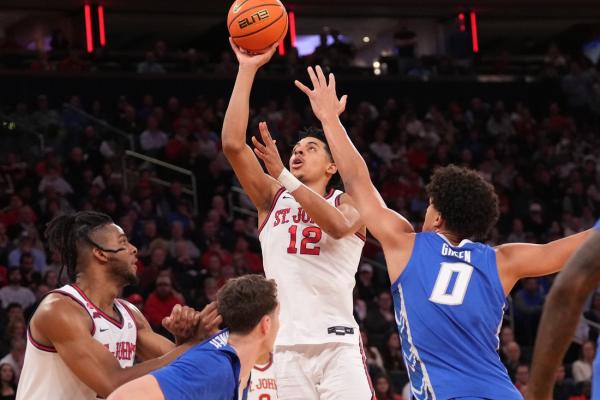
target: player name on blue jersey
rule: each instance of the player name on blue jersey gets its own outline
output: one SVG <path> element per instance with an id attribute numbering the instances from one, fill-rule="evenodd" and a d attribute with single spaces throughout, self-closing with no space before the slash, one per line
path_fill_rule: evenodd
<path id="1" fill-rule="evenodd" d="M 471 262 L 471 251 L 456 251 L 451 248 L 445 243 L 443 243 L 441 252 L 442 256 L 448 256 L 458 258 L 464 260 L 469 263 Z"/>

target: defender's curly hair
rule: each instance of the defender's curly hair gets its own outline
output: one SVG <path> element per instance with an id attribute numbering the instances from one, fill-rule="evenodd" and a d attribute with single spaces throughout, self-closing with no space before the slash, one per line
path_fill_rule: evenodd
<path id="1" fill-rule="evenodd" d="M 426 189 L 429 197 L 435 209 L 441 213 L 447 229 L 462 238 L 477 239 L 484 239 L 497 221 L 499 216 L 498 198 L 492 185 L 476 172 L 465 168 L 450 165 L 436 170 L 433 175 L 431 180 Z"/>

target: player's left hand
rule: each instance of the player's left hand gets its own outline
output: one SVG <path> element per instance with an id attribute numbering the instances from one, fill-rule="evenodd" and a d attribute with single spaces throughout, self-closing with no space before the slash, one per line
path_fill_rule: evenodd
<path id="1" fill-rule="evenodd" d="M 276 143 L 272 138 L 268 129 L 266 122 L 260 122 L 259 127 L 260 133 L 264 144 L 260 143 L 256 137 L 252 136 L 252 141 L 255 147 L 254 150 L 255 154 L 263 161 L 269 174 L 276 179 L 279 177 L 284 168 L 284 165 L 279 154 Z"/>
<path id="2" fill-rule="evenodd" d="M 309 66 L 307 69 L 313 88 L 312 90 L 308 87 L 297 80 L 294 83 L 300 90 L 308 96 L 314 115 L 322 122 L 332 118 L 336 118 L 345 111 L 347 100 L 347 94 L 338 99 L 336 91 L 336 83 L 334 73 L 329 73 L 329 83 L 321 67 L 317 65 L 315 68 Z"/>
<path id="3" fill-rule="evenodd" d="M 177 304 L 173 308 L 170 315 L 162 320 L 163 327 L 169 331 L 175 338 L 176 344 L 178 345 L 191 339 L 195 335 L 198 324 L 201 318 L 201 313 L 190 307 Z"/>

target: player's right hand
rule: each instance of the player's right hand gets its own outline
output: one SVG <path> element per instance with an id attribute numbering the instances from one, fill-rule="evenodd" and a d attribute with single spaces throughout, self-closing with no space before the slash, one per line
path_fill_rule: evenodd
<path id="1" fill-rule="evenodd" d="M 215 334 L 219 331 L 219 327 L 223 321 L 222 316 L 219 314 L 216 302 L 212 302 L 204 307 L 202 311 L 200 311 L 199 316 L 199 321 L 197 326 L 196 333 L 194 339 L 198 341 L 203 341 L 211 336 Z"/>
<path id="2" fill-rule="evenodd" d="M 257 156 L 264 162 L 268 172 L 271 176 L 277 179 L 285 167 L 284 166 L 276 146 L 276 142 L 272 138 L 268 129 L 266 122 L 259 122 L 259 128 L 262 140 L 264 144 L 260 143 L 253 135 L 252 140 L 255 147 L 254 151 Z"/>
<path id="3" fill-rule="evenodd" d="M 272 57 L 278 46 L 278 44 L 275 44 L 269 49 L 263 53 L 259 54 L 254 54 L 250 53 L 236 45 L 230 36 L 229 40 L 232 48 L 241 67 L 242 66 L 246 66 L 253 67 L 257 69 L 261 67 L 267 63 Z"/>

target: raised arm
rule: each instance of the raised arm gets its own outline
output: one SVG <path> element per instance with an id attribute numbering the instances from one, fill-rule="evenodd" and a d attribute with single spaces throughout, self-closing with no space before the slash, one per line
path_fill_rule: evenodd
<path id="1" fill-rule="evenodd" d="M 505 293 L 509 293 L 519 279 L 527 277 L 533 277 L 547 275 L 560 271 L 564 266 L 567 261 L 589 236 L 592 231 L 592 229 L 545 244 L 513 243 L 503 245 L 496 247 L 497 260 L 500 276 L 504 289 Z"/>
<path id="2" fill-rule="evenodd" d="M 568 262 L 564 269 L 557 277 L 547 298 L 538 331 L 533 359 L 531 380 L 527 386 L 526 399 L 531 400 L 551 400 L 554 386 L 554 375 L 566 352 L 571 342 L 581 315 L 586 297 L 600 284 L 600 232 L 596 231 L 591 236 Z"/>
<path id="3" fill-rule="evenodd" d="M 352 200 L 349 196 L 344 196 L 340 205 L 336 207 L 328 203 L 326 199 L 296 179 L 291 178 L 299 185 L 295 190 L 290 192 L 320 228 L 333 238 L 338 239 L 356 233 L 363 225 L 359 213 L 353 205 Z M 276 146 L 268 130 L 267 124 L 262 121 L 259 125 L 261 136 L 264 144 L 261 144 L 256 138 L 252 138 L 256 154 L 264 162 L 268 172 L 272 177 L 277 178 L 284 174 L 291 174 L 284 166 Z"/>
<path id="4" fill-rule="evenodd" d="M 265 53 L 252 56 L 245 53 L 236 46 L 230 39 L 231 45 L 239 62 L 239 68 L 231 98 L 224 119 L 222 133 L 222 142 L 223 152 L 233 168 L 244 189 L 260 213 L 267 211 L 275 193 L 280 186 L 276 181 L 264 173 L 257 159 L 250 148 L 246 143 L 246 136 L 249 114 L 249 104 L 251 89 L 256 73 L 261 66 L 267 63 L 272 56 L 277 46 L 275 46 Z"/>
<path id="5" fill-rule="evenodd" d="M 404 250 L 412 247 L 412 242 L 404 235 L 415 234 L 412 226 L 404 217 L 392 210 L 388 209 L 380 195 L 372 183 L 366 163 L 350 140 L 339 118 L 340 109 L 344 110 L 346 102 L 346 95 L 339 100 L 336 93 L 334 74 L 329 74 L 329 83 L 318 65 L 315 70 L 309 66 L 308 71 L 313 86 L 312 90 L 298 81 L 295 82 L 296 86 L 308 96 L 315 116 L 320 120 L 335 162 L 343 181 L 347 193 L 352 196 L 353 201 L 368 229 L 387 251 L 388 267 L 403 267 L 408 258 L 399 260 L 395 257 L 388 259 L 393 249 Z"/>
<path id="6" fill-rule="evenodd" d="M 49 298 L 38 308 L 30 326 L 32 338 L 43 345 L 54 347 L 59 356 L 80 380 L 102 397 L 107 397 L 111 392 L 124 383 L 144 375 L 169 363 L 191 347 L 191 343 L 177 347 L 161 357 L 135 365 L 129 368 L 122 368 L 116 358 L 100 342 L 93 338 L 90 331 L 92 325 L 89 317 L 83 309 L 68 298 L 58 295 Z"/>

